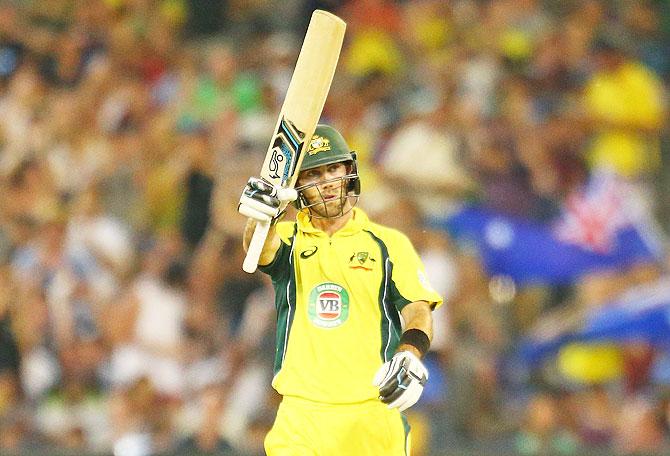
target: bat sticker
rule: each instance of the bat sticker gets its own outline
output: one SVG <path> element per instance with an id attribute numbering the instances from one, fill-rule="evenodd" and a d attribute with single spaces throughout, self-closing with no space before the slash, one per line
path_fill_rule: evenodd
<path id="1" fill-rule="evenodd" d="M 271 179 L 281 179 L 281 185 L 285 184 L 293 174 L 295 164 L 297 160 L 297 157 L 301 150 L 305 137 L 304 133 L 297 129 L 292 122 L 284 118 L 282 118 L 276 135 L 272 150 L 272 155 L 268 165 Z"/>

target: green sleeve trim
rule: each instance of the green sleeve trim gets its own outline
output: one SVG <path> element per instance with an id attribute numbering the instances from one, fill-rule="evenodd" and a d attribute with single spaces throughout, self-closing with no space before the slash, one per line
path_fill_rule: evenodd
<path id="1" fill-rule="evenodd" d="M 394 354 L 400 339 L 401 329 L 400 315 L 397 306 L 394 301 L 399 295 L 395 286 L 392 281 L 392 274 L 393 264 L 390 260 L 386 244 L 379 238 L 370 231 L 365 230 L 375 241 L 379 245 L 382 256 L 383 275 L 380 286 L 378 302 L 380 307 L 381 319 L 380 325 L 381 345 L 380 357 L 385 362 L 389 360 Z"/>
<path id="2" fill-rule="evenodd" d="M 295 268 L 293 262 L 293 250 L 295 243 L 295 238 L 297 231 L 297 224 L 295 225 L 293 235 L 289 240 L 289 244 L 283 244 L 284 251 L 280 260 L 278 254 L 271 265 L 274 269 L 272 276 L 275 293 L 275 305 L 277 316 L 274 365 L 272 374 L 276 375 L 280 370 L 286 355 L 290 333 L 295 313 L 296 289 L 295 282 Z"/>
<path id="3" fill-rule="evenodd" d="M 401 294 L 397 288 L 393 278 L 391 278 L 390 283 L 390 288 L 391 300 L 397 310 L 401 311 L 404 307 L 412 302 L 401 295 Z"/>

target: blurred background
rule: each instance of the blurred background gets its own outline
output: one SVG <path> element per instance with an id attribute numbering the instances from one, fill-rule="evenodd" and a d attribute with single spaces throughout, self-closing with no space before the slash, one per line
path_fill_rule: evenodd
<path id="1" fill-rule="evenodd" d="M 664 0 L 281 0 L 1 0 L 0 13 L 0 454 L 26 455 L 262 454 L 262 440 L 273 420 L 278 398 L 270 389 L 274 323 L 273 291 L 265 276 L 243 274 L 240 236 L 245 220 L 235 210 L 245 180 L 259 171 L 311 12 L 317 7 L 337 13 L 348 22 L 345 45 L 322 119 L 340 129 L 360 158 L 362 205 L 376 221 L 399 228 L 411 237 L 446 305 L 435 313 L 435 339 L 427 361 L 431 377 L 422 400 L 410 411 L 415 455 L 587 455 L 670 454 L 670 288 L 666 235 L 670 226 L 670 153 L 667 123 L 667 86 L 670 76 L 670 5 Z"/>

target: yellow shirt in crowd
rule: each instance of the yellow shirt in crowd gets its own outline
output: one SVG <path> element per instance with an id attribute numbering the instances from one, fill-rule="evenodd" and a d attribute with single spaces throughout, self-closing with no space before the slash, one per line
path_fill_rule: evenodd
<path id="1" fill-rule="evenodd" d="M 590 115 L 607 123 L 596 131 L 588 152 L 588 158 L 592 167 L 604 166 L 611 167 L 622 175 L 630 177 L 638 176 L 642 173 L 653 170 L 660 164 L 658 136 L 641 132 L 640 128 L 652 129 L 662 124 L 664 112 L 664 95 L 660 80 L 649 70 L 641 64 L 629 61 L 624 63 L 615 72 L 603 72 L 596 74 L 588 84 L 585 91 L 585 106 Z"/>

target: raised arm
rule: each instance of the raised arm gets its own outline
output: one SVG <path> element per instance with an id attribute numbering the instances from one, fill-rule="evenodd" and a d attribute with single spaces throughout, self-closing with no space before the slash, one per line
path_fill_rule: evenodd
<path id="1" fill-rule="evenodd" d="M 269 229 L 264 245 L 259 258 L 258 263 L 261 267 L 272 262 L 280 245 L 281 241 L 275 230 L 275 226 L 273 224 Z M 248 218 L 244 231 L 243 238 L 243 247 L 246 253 L 247 252 L 256 226 L 257 221 L 252 218 Z"/>
<path id="2" fill-rule="evenodd" d="M 248 217 L 243 236 L 243 246 L 246 253 L 249 249 L 257 223 L 270 223 L 274 221 L 290 201 L 296 200 L 297 192 L 291 188 L 277 188 L 264 180 L 251 177 L 247 183 L 242 193 L 238 207 L 239 212 Z M 257 263 L 262 266 L 271 263 L 280 245 L 280 239 L 277 235 L 273 224 L 271 223 Z"/>

